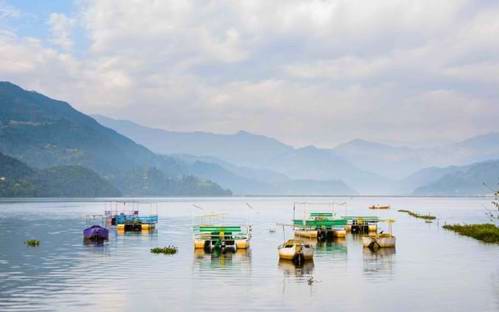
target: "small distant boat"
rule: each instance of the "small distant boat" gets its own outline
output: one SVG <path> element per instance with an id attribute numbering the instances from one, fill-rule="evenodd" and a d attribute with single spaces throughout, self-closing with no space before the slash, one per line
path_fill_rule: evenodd
<path id="1" fill-rule="evenodd" d="M 370 207 L 369 205 L 369 209 L 390 209 L 390 205 L 371 205 Z"/>
<path id="2" fill-rule="evenodd" d="M 309 260 L 313 260 L 314 248 L 309 244 L 304 243 L 303 241 L 299 240 L 290 239 L 278 247 L 279 256 L 280 260 L 290 260 L 294 263 L 298 265 L 302 265 L 305 261 Z"/>
<path id="3" fill-rule="evenodd" d="M 97 241 L 101 241 L 108 240 L 109 235 L 109 231 L 105 228 L 98 225 L 94 225 L 88 228 L 87 228 L 83 231 L 84 239 L 86 240 Z"/>

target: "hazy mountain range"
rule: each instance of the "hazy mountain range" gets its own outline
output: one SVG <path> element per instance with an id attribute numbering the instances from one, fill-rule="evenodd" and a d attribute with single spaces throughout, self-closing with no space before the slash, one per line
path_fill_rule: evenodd
<path id="1" fill-rule="evenodd" d="M 394 146 L 357 139 L 328 149 L 309 146 L 298 148 L 285 144 L 273 138 L 242 131 L 232 134 L 216 134 L 204 132 L 179 132 L 148 128 L 126 120 L 117 120 L 101 116 L 90 117 L 74 109 L 68 103 L 52 99 L 33 91 L 27 91 L 11 83 L 0 81 L 0 153 L 4 154 L 0 161 L 17 158 L 19 172 L 30 171 L 21 176 L 7 176 L 5 166 L 0 166 L 0 176 L 15 184 L 0 184 L 0 194 L 4 194 L 28 183 L 31 190 L 52 190 L 34 192 L 48 196 L 58 196 L 52 189 L 61 181 L 94 181 L 110 194 L 121 194 L 128 196 L 216 195 L 245 194 L 305 195 L 402 194 L 433 195 L 462 195 L 492 193 L 483 183 L 495 189 L 499 175 L 499 134 L 495 133 L 474 137 L 460 142 L 432 148 L 418 148 Z M 68 189 L 64 196 L 72 192 L 76 195 L 77 190 Z M 92 190 L 88 189 L 80 194 L 91 194 Z"/>
<path id="2" fill-rule="evenodd" d="M 491 187 L 495 187 L 499 181 L 499 171 L 492 168 L 492 174 L 484 174 L 475 176 L 479 181 L 469 182 L 478 186 L 468 193 L 465 186 L 446 189 L 443 185 L 448 185 L 449 175 L 465 172 L 474 163 L 485 162 L 478 171 L 487 169 L 491 164 L 488 160 L 499 159 L 499 133 L 492 133 L 471 138 L 460 142 L 432 148 L 416 148 L 395 146 L 356 139 L 329 149 L 319 148 L 312 146 L 297 148 L 287 145 L 275 139 L 242 131 L 234 134 L 217 134 L 202 132 L 179 132 L 148 128 L 129 121 L 112 119 L 102 116 L 94 116 L 100 123 L 117 131 L 161 154 L 181 154 L 183 159 L 197 160 L 218 165 L 238 176 L 244 176 L 252 181 L 256 180 L 255 175 L 262 181 L 273 180 L 277 177 L 290 179 L 315 181 L 332 180 L 342 181 L 362 194 L 432 194 L 425 186 L 437 183 L 441 190 L 439 194 L 476 194 L 491 193 L 482 183 L 487 182 Z M 494 175 L 498 177 L 495 181 L 489 177 Z M 243 190 L 245 185 L 239 185 Z"/>

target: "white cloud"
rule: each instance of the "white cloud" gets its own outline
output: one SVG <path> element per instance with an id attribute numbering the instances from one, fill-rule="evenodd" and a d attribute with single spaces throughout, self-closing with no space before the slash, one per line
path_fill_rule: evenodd
<path id="1" fill-rule="evenodd" d="M 476 122 L 499 117 L 499 81 L 496 74 L 499 66 L 499 5 L 485 1 L 343 1 L 339 0 L 239 1 L 132 1 L 91 0 L 83 2 L 74 18 L 55 13 L 50 16 L 51 41 L 21 37 L 11 32 L 0 33 L 0 71 L 5 78 L 70 102 L 82 111 L 132 119 L 147 125 L 175 130 L 202 130 L 220 132 L 233 132 L 243 129 L 277 137 L 293 144 L 314 144 L 328 146 L 357 137 L 369 139 L 410 142 L 453 140 L 498 128 L 493 122 Z M 87 50 L 73 53 L 73 30 L 78 26 L 88 40 Z"/>
<path id="2" fill-rule="evenodd" d="M 73 41 L 71 37 L 71 33 L 73 28 L 75 24 L 75 19 L 69 18 L 63 14 L 57 13 L 51 13 L 49 19 L 48 23 L 50 27 L 52 37 L 51 38 L 52 42 L 60 47 L 65 50 L 70 50 L 73 45 Z"/>

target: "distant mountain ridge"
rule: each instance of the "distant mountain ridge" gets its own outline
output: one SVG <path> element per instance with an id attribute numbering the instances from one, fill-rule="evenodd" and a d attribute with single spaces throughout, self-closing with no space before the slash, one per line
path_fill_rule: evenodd
<path id="1" fill-rule="evenodd" d="M 441 176 L 426 184 L 415 189 L 413 194 L 418 195 L 438 195 L 442 196 L 455 195 L 476 195 L 493 194 L 499 185 L 499 160 L 491 160 L 460 167 L 455 166 L 446 168 L 434 168 L 440 171 Z"/>
<path id="2" fill-rule="evenodd" d="M 301 148 L 296 148 L 282 143 L 277 140 L 260 135 L 256 135 L 243 131 L 233 134 L 217 134 L 198 132 L 192 132 L 186 133 L 147 128 L 129 121 L 117 120 L 102 116 L 95 115 L 96 120 L 102 124 L 115 130 L 150 148 L 157 153 L 168 154 L 189 154 L 197 157 L 212 158 L 218 159 L 236 166 L 268 171 L 277 174 L 284 175 L 293 180 L 326 181 L 343 181 L 350 187 L 364 194 L 386 192 L 391 182 L 387 179 L 357 168 L 331 150 L 327 149 L 320 149 L 312 146 Z"/>
<path id="3" fill-rule="evenodd" d="M 401 179 L 423 168 L 432 167 L 462 166 L 470 164 L 499 158 L 499 132 L 491 132 L 491 133 L 480 135 L 455 143 L 448 144 L 431 148 L 418 148 L 391 146 L 386 144 L 376 143 L 360 140 L 355 140 L 339 145 L 333 149 L 339 155 L 358 167 L 394 179 Z"/>
<path id="4" fill-rule="evenodd" d="M 172 158 L 160 156 L 111 129 L 104 127 L 92 118 L 72 108 L 68 103 L 52 99 L 36 92 L 25 90 L 9 82 L 0 82 L 0 152 L 4 154 L 21 160 L 31 167 L 42 169 L 58 166 L 76 166 L 88 168 L 96 172 L 114 185 L 118 186 L 121 192 L 126 195 L 144 196 L 197 195 L 227 195 L 231 193 L 210 181 L 203 181 L 191 176 L 185 170 L 185 166 Z M 158 184 L 153 187 L 149 184 L 152 179 Z"/>

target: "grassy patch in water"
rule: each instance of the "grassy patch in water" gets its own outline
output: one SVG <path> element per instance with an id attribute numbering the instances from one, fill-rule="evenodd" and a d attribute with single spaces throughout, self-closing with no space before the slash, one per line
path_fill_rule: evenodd
<path id="1" fill-rule="evenodd" d="M 456 232 L 462 235 L 468 236 L 487 243 L 499 243 L 499 227 L 493 224 L 474 224 L 464 225 L 456 224 L 454 225 L 444 225 L 443 228 L 449 230 Z"/>
<path id="2" fill-rule="evenodd" d="M 26 240 L 25 243 L 27 246 L 34 247 L 38 247 L 40 245 L 40 241 L 38 240 L 30 239 L 32 240 Z"/>
<path id="3" fill-rule="evenodd" d="M 160 247 L 152 248 L 150 251 L 155 254 L 161 254 L 172 255 L 176 253 L 177 253 L 177 247 L 173 246 L 168 246 L 166 247 Z"/>
<path id="4" fill-rule="evenodd" d="M 400 212 L 406 213 L 413 217 L 422 219 L 427 220 L 432 220 L 436 219 L 436 217 L 429 214 L 426 215 L 418 214 L 414 212 L 407 210 L 401 210 L 403 209 L 397 211 Z"/>

